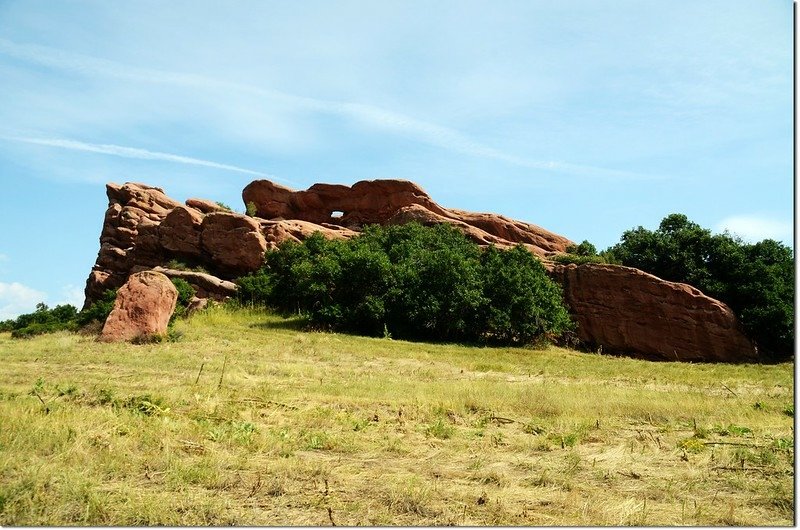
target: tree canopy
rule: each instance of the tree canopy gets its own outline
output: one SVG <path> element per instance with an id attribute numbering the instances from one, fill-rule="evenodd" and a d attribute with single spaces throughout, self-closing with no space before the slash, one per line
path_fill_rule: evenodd
<path id="1" fill-rule="evenodd" d="M 266 254 L 264 267 L 257 273 L 239 279 L 239 296 L 243 301 L 267 305 L 282 311 L 305 314 L 314 326 L 376 336 L 387 334 L 397 338 L 451 341 L 478 341 L 509 344 L 525 344 L 546 338 L 553 338 L 572 328 L 559 286 L 548 278 L 543 265 L 522 246 L 507 250 L 490 249 L 483 251 L 454 227 L 447 225 L 429 227 L 411 223 L 399 226 L 369 226 L 360 236 L 347 240 L 327 240 L 317 233 L 300 243 L 286 242 Z"/>

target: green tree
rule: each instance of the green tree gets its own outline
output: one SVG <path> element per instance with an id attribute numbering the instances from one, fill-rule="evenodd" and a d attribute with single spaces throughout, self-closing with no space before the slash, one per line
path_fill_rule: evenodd
<path id="1" fill-rule="evenodd" d="M 366 227 L 361 236 L 345 241 L 328 241 L 320 234 L 314 234 L 301 243 L 287 242 L 266 254 L 264 267 L 260 271 L 238 280 L 241 301 L 268 305 L 286 313 L 299 313 L 307 316 L 313 326 L 377 336 L 388 332 L 398 338 L 456 341 L 482 340 L 509 343 L 527 343 L 540 338 L 558 335 L 568 327 L 569 317 L 562 300 L 560 288 L 549 279 L 541 263 L 522 247 L 509 251 L 491 249 L 484 252 L 450 224 L 427 227 L 414 223 L 404 225 Z M 508 286 L 494 285 L 510 277 Z"/>

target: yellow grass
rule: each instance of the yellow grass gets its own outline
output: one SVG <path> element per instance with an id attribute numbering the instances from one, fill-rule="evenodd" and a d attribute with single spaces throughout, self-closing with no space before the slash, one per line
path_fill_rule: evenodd
<path id="1" fill-rule="evenodd" d="M 298 331 L 294 323 L 265 313 L 214 308 L 176 326 L 183 335 L 180 341 L 145 345 L 101 344 L 88 337 L 63 333 L 19 341 L 0 334 L 0 524 L 7 525 L 599 525 L 792 525 L 794 516 L 794 458 L 792 365 L 723 365 L 656 363 L 563 350 L 499 349 L 415 343 Z"/>

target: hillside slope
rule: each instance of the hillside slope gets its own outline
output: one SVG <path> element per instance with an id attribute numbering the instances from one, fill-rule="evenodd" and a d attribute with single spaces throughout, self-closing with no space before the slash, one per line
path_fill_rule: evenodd
<path id="1" fill-rule="evenodd" d="M 296 323 L 263 313 L 215 308 L 177 324 L 180 341 L 143 345 L 95 343 L 91 337 L 62 333 L 22 341 L 0 336 L 0 525 L 390 525 L 791 525 L 793 520 L 793 370 L 790 364 L 765 366 L 657 363 L 550 348 L 546 350 L 476 348 L 299 332 Z"/>

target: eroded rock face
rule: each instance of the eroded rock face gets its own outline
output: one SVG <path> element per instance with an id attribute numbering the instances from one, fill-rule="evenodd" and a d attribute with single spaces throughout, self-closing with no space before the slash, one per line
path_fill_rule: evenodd
<path id="1" fill-rule="evenodd" d="M 105 323 L 99 339 L 106 342 L 127 341 L 165 334 L 170 319 L 175 309 L 178 295 L 177 290 L 169 279 L 163 274 L 153 271 L 143 271 L 130 276 L 125 284 L 119 289 L 114 306 Z"/>
<path id="2" fill-rule="evenodd" d="M 177 254 L 197 258 L 201 256 L 200 234 L 204 216 L 199 210 L 179 205 L 172 209 L 161 222 L 159 231 L 160 243 L 163 248 Z"/>
<path id="3" fill-rule="evenodd" d="M 255 271 L 262 265 L 267 246 L 266 241 L 260 230 L 260 224 L 256 220 L 240 214 L 221 212 L 217 212 L 208 215 L 204 218 L 201 228 L 201 244 L 203 252 L 216 266 L 236 275 L 240 275 Z"/>
<path id="4" fill-rule="evenodd" d="M 324 184 L 316 184 L 303 191 L 295 191 L 267 180 L 256 180 L 244 188 L 242 195 L 245 204 L 252 203 L 256 206 L 256 215 L 265 219 L 288 220 L 301 220 L 317 224 L 337 225 L 358 231 L 366 224 L 383 224 L 407 222 L 413 220 L 426 224 L 447 223 L 458 227 L 470 238 L 480 244 L 493 244 L 503 247 L 521 243 L 540 256 L 564 251 L 572 243 L 569 239 L 532 224 L 524 223 L 493 214 L 473 213 L 443 208 L 435 202 L 418 186 L 412 182 L 401 180 L 383 180 L 361 181 L 351 186 Z"/>
<path id="5" fill-rule="evenodd" d="M 586 264 L 580 265 L 549 265 L 551 275 L 560 281 L 564 288 L 565 298 L 577 322 L 579 339 L 597 346 L 602 346 L 604 352 L 630 354 L 640 357 L 670 361 L 717 361 L 734 362 L 755 361 L 757 356 L 754 347 L 741 331 L 734 313 L 724 304 L 705 295 L 697 289 L 685 284 L 669 282 L 634 268 L 611 265 Z"/>
<path id="6" fill-rule="evenodd" d="M 166 196 L 161 188 L 134 183 L 119 185 L 110 183 L 105 186 L 110 205 L 106 212 L 100 239 L 101 246 L 96 263 L 87 281 L 85 292 L 86 297 L 85 308 L 98 299 L 106 289 L 113 289 L 122 286 L 127 279 L 133 265 L 154 265 L 160 263 L 162 258 L 157 227 L 170 211 L 181 204 Z"/>

